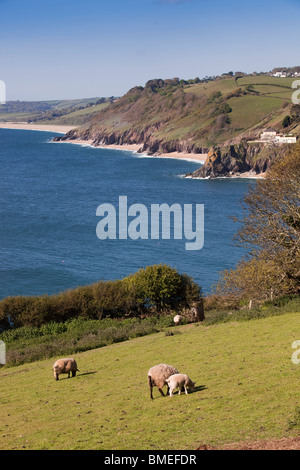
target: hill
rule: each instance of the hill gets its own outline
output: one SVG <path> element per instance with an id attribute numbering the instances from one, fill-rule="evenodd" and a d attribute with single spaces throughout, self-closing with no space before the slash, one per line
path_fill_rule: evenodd
<path id="1" fill-rule="evenodd" d="M 275 126 L 278 130 L 282 129 L 282 122 L 285 116 L 291 112 L 291 102 L 293 78 L 280 78 L 264 75 L 263 76 L 223 77 L 197 83 L 188 83 L 179 79 L 163 80 L 157 79 L 148 81 L 144 87 L 134 87 L 127 94 L 104 109 L 88 123 L 66 135 L 65 139 L 91 139 L 96 144 L 141 144 L 141 150 L 152 154 L 176 151 L 202 152 L 213 146 L 223 146 L 239 143 L 243 140 L 258 137 L 263 127 Z M 298 119 L 295 119 L 289 131 L 298 135 L 300 128 Z"/>
<path id="2" fill-rule="evenodd" d="M 299 436 L 298 389 L 299 366 L 292 363 L 292 343 L 300 337 L 299 311 L 279 316 L 244 322 L 235 322 L 214 325 L 196 324 L 172 328 L 174 335 L 167 335 L 163 332 L 94 350 L 83 352 L 75 355 L 80 371 L 74 379 L 63 378 L 55 383 L 51 368 L 54 360 L 46 360 L 0 370 L 1 392 L 0 415 L 0 449 L 125 449 L 174 450 L 195 449 L 202 445 L 219 447 L 231 442 L 291 437 Z M 195 392 L 187 396 L 161 397 L 158 390 L 154 388 L 154 400 L 150 401 L 147 380 L 147 371 L 151 366 L 161 362 L 170 363 L 197 381 Z"/>
<path id="3" fill-rule="evenodd" d="M 37 101 L 9 101 L 4 105 L 0 105 L 0 122 L 21 122 L 45 124 L 78 126 L 88 121 L 93 116 L 110 104 L 111 98 L 89 98 L 87 99 L 63 100 Z"/>
<path id="4" fill-rule="evenodd" d="M 292 103 L 293 88 L 295 69 L 285 72 L 289 76 L 282 78 L 267 74 L 246 75 L 241 73 L 227 74 L 217 77 L 207 77 L 203 79 L 182 80 L 178 78 L 149 80 L 144 86 L 136 86 L 120 98 L 96 98 L 77 100 L 64 100 L 37 102 L 10 102 L 0 107 L 0 121 L 23 121 L 42 124 L 67 125 L 75 127 L 64 136 L 53 140 L 89 140 L 96 146 L 108 144 L 126 145 L 131 144 L 138 145 L 139 151 L 154 155 L 176 152 L 205 154 L 219 152 L 218 164 L 211 158 L 209 167 L 187 176 L 196 177 L 233 176 L 241 172 L 262 173 L 268 169 L 277 156 L 283 152 L 280 146 L 261 145 L 249 146 L 248 141 L 257 140 L 263 130 L 271 127 L 278 132 L 298 137 L 300 133 L 300 106 Z M 234 155 L 231 164 L 227 166 L 228 156 Z M 240 163 L 236 168 L 235 164 L 235 156 Z"/>

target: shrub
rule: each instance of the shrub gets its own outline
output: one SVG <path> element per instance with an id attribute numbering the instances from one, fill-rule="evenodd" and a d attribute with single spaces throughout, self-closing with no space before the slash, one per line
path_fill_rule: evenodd
<path id="1" fill-rule="evenodd" d="M 288 114 L 288 116 L 285 116 L 284 120 L 283 118 L 282 126 L 285 128 L 290 126 L 291 122 L 291 118 Z"/>
<path id="2" fill-rule="evenodd" d="M 139 301 L 144 307 L 149 308 L 154 307 L 157 312 L 166 311 L 173 308 L 187 306 L 201 298 L 201 290 L 198 285 L 194 283 L 192 279 L 186 275 L 181 275 L 174 269 L 166 265 L 161 264 L 159 265 L 149 266 L 128 277 L 124 281 L 128 284 L 128 288 L 135 291 Z"/>
<path id="3" fill-rule="evenodd" d="M 16 328 L 28 326 L 33 327 L 39 327 L 43 325 L 52 331 L 54 336 L 62 331 L 56 330 L 55 323 L 67 322 L 78 318 L 94 320 L 108 318 L 116 318 L 139 317 L 145 315 L 188 306 L 201 298 L 201 289 L 191 278 L 185 275 L 181 275 L 174 269 L 166 265 L 156 265 L 142 269 L 122 280 L 99 282 L 89 286 L 79 287 L 56 295 L 31 297 L 9 297 L 0 301 L 0 328 L 4 331 L 12 327 Z"/>

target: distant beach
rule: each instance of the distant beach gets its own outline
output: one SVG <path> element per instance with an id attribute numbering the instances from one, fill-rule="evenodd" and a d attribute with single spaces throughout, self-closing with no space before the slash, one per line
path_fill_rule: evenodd
<path id="1" fill-rule="evenodd" d="M 15 129 L 25 130 L 29 130 L 46 131 L 59 133 L 64 134 L 74 128 L 74 126 L 57 125 L 45 124 L 38 124 L 23 122 L 0 122 L 0 128 Z"/>
<path id="2" fill-rule="evenodd" d="M 59 133 L 64 134 L 74 128 L 74 126 L 57 125 L 47 124 L 38 124 L 22 122 L 0 122 L 0 128 L 15 129 L 27 130 L 46 131 Z M 142 144 L 134 144 L 114 145 L 116 144 L 108 145 L 94 146 L 92 140 L 71 140 L 69 141 L 64 141 L 64 143 L 68 143 L 82 145 L 88 145 L 93 146 L 99 148 L 106 148 L 131 151 L 137 154 Z M 181 153 L 183 152 L 173 152 L 169 153 L 155 155 L 149 155 L 149 157 L 168 158 L 174 158 L 178 159 L 194 161 L 204 163 L 208 154 Z M 144 155 L 147 156 L 146 152 Z"/>

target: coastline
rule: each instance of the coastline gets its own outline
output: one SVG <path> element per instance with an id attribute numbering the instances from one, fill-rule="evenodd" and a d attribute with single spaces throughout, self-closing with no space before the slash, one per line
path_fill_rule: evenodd
<path id="1" fill-rule="evenodd" d="M 0 122 L 0 128 L 12 129 L 17 130 L 17 129 L 24 130 L 46 131 L 50 132 L 54 132 L 64 134 L 74 128 L 74 126 L 57 125 L 49 124 L 38 124 L 23 122 Z"/>
<path id="2" fill-rule="evenodd" d="M 118 145 L 114 144 L 97 146 L 93 145 L 93 140 L 69 140 L 60 142 L 61 143 L 68 143 L 97 148 L 115 149 L 119 150 L 128 151 L 139 154 L 142 156 L 152 158 L 172 158 L 192 161 L 201 163 L 203 164 L 207 158 L 207 154 L 198 154 L 175 152 L 163 154 L 149 155 L 143 152 L 139 152 L 142 144 L 130 144 Z M 0 122 L 0 128 L 25 130 L 46 131 L 64 134 L 76 127 L 73 126 L 58 125 L 48 124 L 38 124 L 23 122 Z"/>
<path id="3" fill-rule="evenodd" d="M 95 148 L 112 149 L 132 152 L 138 155 L 142 158 L 170 158 L 183 160 L 198 163 L 202 165 L 204 164 L 207 158 L 207 154 L 200 154 L 176 152 L 150 155 L 145 152 L 138 152 L 141 148 L 142 144 L 129 144 L 119 145 L 115 144 L 103 145 L 94 145 L 93 140 L 67 140 L 58 142 L 61 143 L 72 144 L 84 146 L 89 146 Z M 50 124 L 36 124 L 24 122 L 0 122 L 0 128 L 41 131 L 52 132 L 63 134 L 65 134 L 74 128 L 74 126 L 56 125 Z M 222 177 L 216 179 L 227 179 L 229 178 L 236 179 L 240 178 L 245 179 L 264 179 L 266 173 L 258 174 L 254 174 L 251 172 L 241 173 L 241 174 Z M 185 176 L 188 179 L 210 179 L 208 178 L 204 178 Z"/>
<path id="4" fill-rule="evenodd" d="M 132 152 L 141 155 L 141 157 L 154 158 L 172 158 L 191 161 L 200 163 L 204 164 L 207 158 L 207 154 L 196 154 L 190 153 L 174 152 L 159 154 L 150 155 L 144 152 L 139 152 L 142 144 L 127 144 L 119 145 L 115 144 L 101 145 L 94 145 L 92 140 L 68 140 L 64 141 L 60 141 L 59 143 L 66 143 L 84 146 L 90 146 L 95 148 L 112 149 Z"/>
<path id="5" fill-rule="evenodd" d="M 266 173 L 264 173 L 256 174 L 250 171 L 246 172 L 228 176 L 218 176 L 213 178 L 213 179 L 218 180 L 239 179 L 264 179 L 266 175 Z M 185 176 L 186 179 L 204 180 L 208 180 L 212 178 L 208 177 L 199 177 Z"/>

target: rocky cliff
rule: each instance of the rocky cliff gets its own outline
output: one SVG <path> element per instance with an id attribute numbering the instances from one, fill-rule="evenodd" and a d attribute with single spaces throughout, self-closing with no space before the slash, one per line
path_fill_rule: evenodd
<path id="1" fill-rule="evenodd" d="M 248 175 L 257 175 L 264 174 L 278 157 L 283 155 L 287 149 L 287 145 L 278 146 L 271 144 L 250 144 L 242 143 L 238 145 L 233 145 L 221 148 L 210 148 L 207 159 L 203 166 L 195 171 L 186 175 L 186 177 L 201 178 L 207 178 L 228 177 Z"/>
<path id="2" fill-rule="evenodd" d="M 277 155 L 282 153 L 282 147 L 259 144 L 250 144 L 246 142 L 258 140 L 262 130 L 270 127 L 271 121 L 277 132 L 292 132 L 294 136 L 300 133 L 295 127 L 300 119 L 300 107 L 299 112 L 286 103 L 286 91 L 291 85 L 280 78 L 280 88 L 284 90 L 283 96 L 271 101 L 267 98 L 273 97 L 269 89 L 273 85 L 274 77 L 263 76 L 260 81 L 257 77 L 253 77 L 253 84 L 249 85 L 249 79 L 217 78 L 213 80 L 203 80 L 200 84 L 198 80 L 184 81 L 177 78 L 165 80 L 159 79 L 149 80 L 144 87 L 140 86 L 135 87 L 93 116 L 89 122 L 54 140 L 80 140 L 92 142 L 94 146 L 111 145 L 123 145 L 134 144 L 140 146 L 138 151 L 154 155 L 176 152 L 200 154 L 209 153 L 209 157 L 203 167 L 189 176 L 206 177 L 231 176 L 250 172 L 256 174 L 264 173 Z M 283 129 L 283 122 L 285 117 L 289 117 L 290 126 Z"/>
<path id="3" fill-rule="evenodd" d="M 140 144 L 139 153 L 146 153 L 149 155 L 158 155 L 173 152 L 177 152 L 199 154 L 206 154 L 210 150 L 206 147 L 200 146 L 187 140 L 174 140 L 166 141 L 158 139 L 153 136 L 154 131 L 157 130 L 157 124 L 139 132 L 135 129 L 131 129 L 123 132 L 107 132 L 98 130 L 95 134 L 91 133 L 91 130 L 82 128 L 74 129 L 62 136 L 58 136 L 53 139 L 55 141 L 70 141 L 75 140 L 92 141 L 93 146 L 112 145 Z"/>

